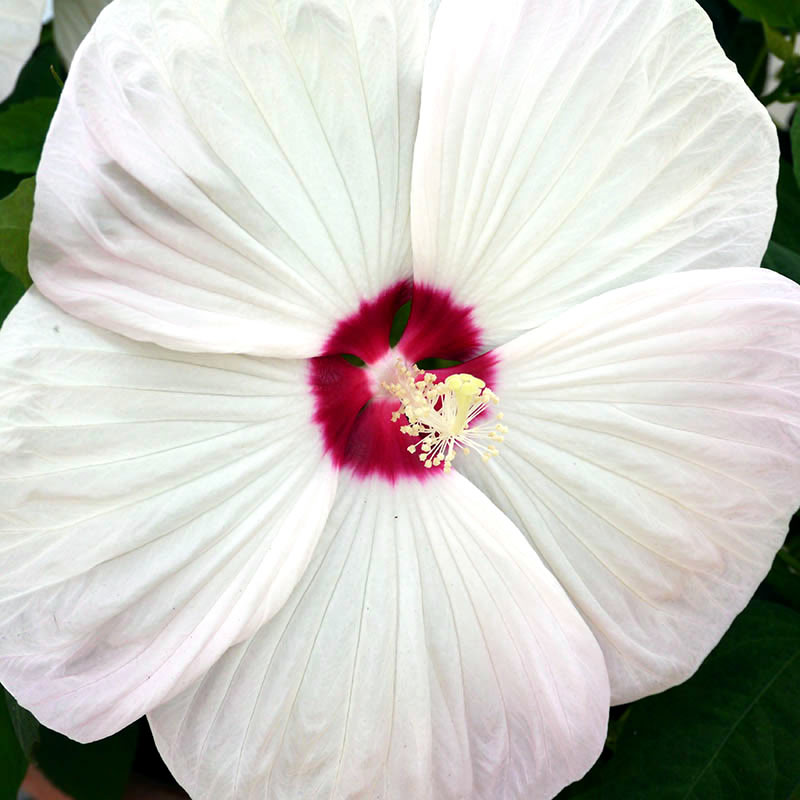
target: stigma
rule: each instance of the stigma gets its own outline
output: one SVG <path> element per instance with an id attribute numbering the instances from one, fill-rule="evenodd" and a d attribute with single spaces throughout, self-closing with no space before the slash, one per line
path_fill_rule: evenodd
<path id="1" fill-rule="evenodd" d="M 468 373 L 452 374 L 440 382 L 436 375 L 398 360 L 396 364 L 396 383 L 383 382 L 382 387 L 400 401 L 400 406 L 391 416 L 392 422 L 400 422 L 404 416 L 408 424 L 401 424 L 401 433 L 419 438 L 406 449 L 417 456 L 424 467 L 430 469 L 441 466 L 445 473 L 449 472 L 458 451 L 468 454 L 473 450 L 479 453 L 483 462 L 487 462 L 499 453 L 496 445 L 502 442 L 508 430 L 502 423 L 503 412 L 495 414 L 491 423 L 473 423 L 486 409 L 499 403 L 499 398 L 482 380 Z"/>

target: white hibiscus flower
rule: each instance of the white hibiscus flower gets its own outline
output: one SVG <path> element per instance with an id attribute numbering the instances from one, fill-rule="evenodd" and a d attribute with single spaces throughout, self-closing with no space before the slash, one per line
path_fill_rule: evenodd
<path id="1" fill-rule="evenodd" d="M 46 144 L 38 180 L 29 264 L 36 283 L 0 333 L 2 513 L 0 519 L 0 681 L 45 723 L 81 741 L 108 735 L 146 713 L 166 763 L 194 798 L 546 798 L 585 773 L 602 749 L 609 704 L 657 692 L 690 676 L 752 594 L 784 537 L 800 486 L 800 288 L 758 265 L 774 218 L 777 148 L 774 127 L 715 43 L 709 21 L 692 0 L 498 0 L 443 0 L 432 29 L 424 0 L 118 0 L 106 10 L 78 51 Z M 479 427 L 506 436 L 497 459 L 458 451 L 450 470 L 420 461 L 414 435 L 439 430 L 445 441 L 475 446 Z M 395 387 L 414 363 L 432 356 L 466 363 L 438 373 L 426 399 Z M 393 315 L 411 297 L 410 322 L 395 348 L 388 347 Z M 483 382 L 501 399 L 465 429 Z M 393 416 L 401 398 L 421 428 Z"/>
<path id="2" fill-rule="evenodd" d="M 12 93 L 21 70 L 30 57 L 39 41 L 42 22 L 54 18 L 54 38 L 56 46 L 65 64 L 69 65 L 81 40 L 86 34 L 100 12 L 111 0 L 4 0 L 0 10 L 0 103 Z"/>

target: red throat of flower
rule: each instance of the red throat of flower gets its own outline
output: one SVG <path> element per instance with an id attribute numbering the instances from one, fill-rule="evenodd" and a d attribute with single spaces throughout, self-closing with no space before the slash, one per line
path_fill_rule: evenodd
<path id="1" fill-rule="evenodd" d="M 359 477 L 378 476 L 392 483 L 402 479 L 423 479 L 439 472 L 440 465 L 449 470 L 448 452 L 452 453 L 454 444 L 468 452 L 467 444 L 482 451 L 484 460 L 496 452 L 491 440 L 501 441 L 504 428 L 500 423 L 491 426 L 491 430 L 469 438 L 452 436 L 445 447 L 438 431 L 439 414 L 453 407 L 453 419 L 457 414 L 458 399 L 467 391 L 475 395 L 473 404 L 459 413 L 467 413 L 472 423 L 495 401 L 493 393 L 479 385 L 495 386 L 497 356 L 491 352 L 480 355 L 483 336 L 475 321 L 472 309 L 455 303 L 447 291 L 403 282 L 362 303 L 357 312 L 339 323 L 326 343 L 324 354 L 310 361 L 309 381 L 315 400 L 314 420 L 320 427 L 328 455 L 339 468 L 346 468 Z M 428 378 L 427 394 L 414 392 L 417 403 L 427 401 L 432 420 L 410 420 L 403 410 L 408 386 L 422 388 L 426 374 Z M 410 298 L 411 308 L 407 326 L 395 347 L 390 347 L 390 336 L 395 315 Z M 414 365 L 428 359 L 444 359 L 463 363 L 436 370 L 434 380 L 429 373 L 419 373 Z M 438 460 L 431 453 L 430 441 L 439 442 Z M 421 383 L 402 381 L 405 370 Z M 343 356 L 359 358 L 365 366 L 358 366 Z M 475 441 L 480 435 L 490 440 L 485 446 Z M 445 388 L 447 376 L 453 376 Z"/>

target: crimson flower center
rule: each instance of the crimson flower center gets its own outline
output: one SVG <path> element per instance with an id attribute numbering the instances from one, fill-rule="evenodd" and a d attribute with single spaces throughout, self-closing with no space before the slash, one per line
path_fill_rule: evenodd
<path id="1" fill-rule="evenodd" d="M 314 398 L 314 420 L 321 432 L 326 452 L 336 466 L 362 478 L 377 476 L 392 483 L 402 479 L 422 480 L 439 471 L 425 468 L 421 443 L 429 428 L 408 432 L 405 420 L 391 419 L 401 404 L 399 396 L 388 387 L 396 382 L 398 364 L 410 366 L 424 360 L 438 358 L 462 363 L 458 366 L 435 370 L 437 379 L 444 381 L 450 375 L 466 373 L 489 386 L 495 385 L 497 358 L 493 352 L 481 354 L 483 337 L 472 309 L 455 302 L 449 292 L 426 286 L 401 282 L 361 304 L 357 312 L 338 323 L 325 345 L 324 354 L 310 361 L 309 382 Z M 395 315 L 410 298 L 411 306 L 408 323 L 396 347 L 390 347 L 390 335 Z M 358 366 L 343 358 L 344 353 L 356 356 L 365 366 Z"/>

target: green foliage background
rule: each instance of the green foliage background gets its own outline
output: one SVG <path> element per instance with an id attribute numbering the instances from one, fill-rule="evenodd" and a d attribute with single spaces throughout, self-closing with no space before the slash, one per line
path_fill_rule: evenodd
<path id="1" fill-rule="evenodd" d="M 606 750 L 589 775 L 560 794 L 561 800 L 800 800 L 800 517 L 795 517 L 786 542 L 758 593 L 692 679 L 662 694 L 613 709 Z M 114 800 L 124 795 L 132 775 L 153 785 L 176 787 L 156 753 L 144 720 L 101 742 L 82 746 L 44 728 L 0 688 L 0 800 L 13 800 L 31 760 L 57 786 L 77 800 Z M 0 108 L 0 321 L 5 317 L 30 284 L 27 268 L 27 239 L 33 208 L 34 176 L 45 137 L 65 75 L 47 25 L 35 53 L 21 75 L 14 93 Z M 713 20 L 718 40 L 755 94 L 765 103 L 800 100 L 800 58 L 793 53 L 800 22 L 800 0 L 698 0 Z M 796 114 L 790 132 L 780 131 L 781 157 L 777 218 L 763 265 L 800 282 L 800 114 Z M 771 52 L 782 61 L 779 86 L 764 95 L 767 55 Z"/>

